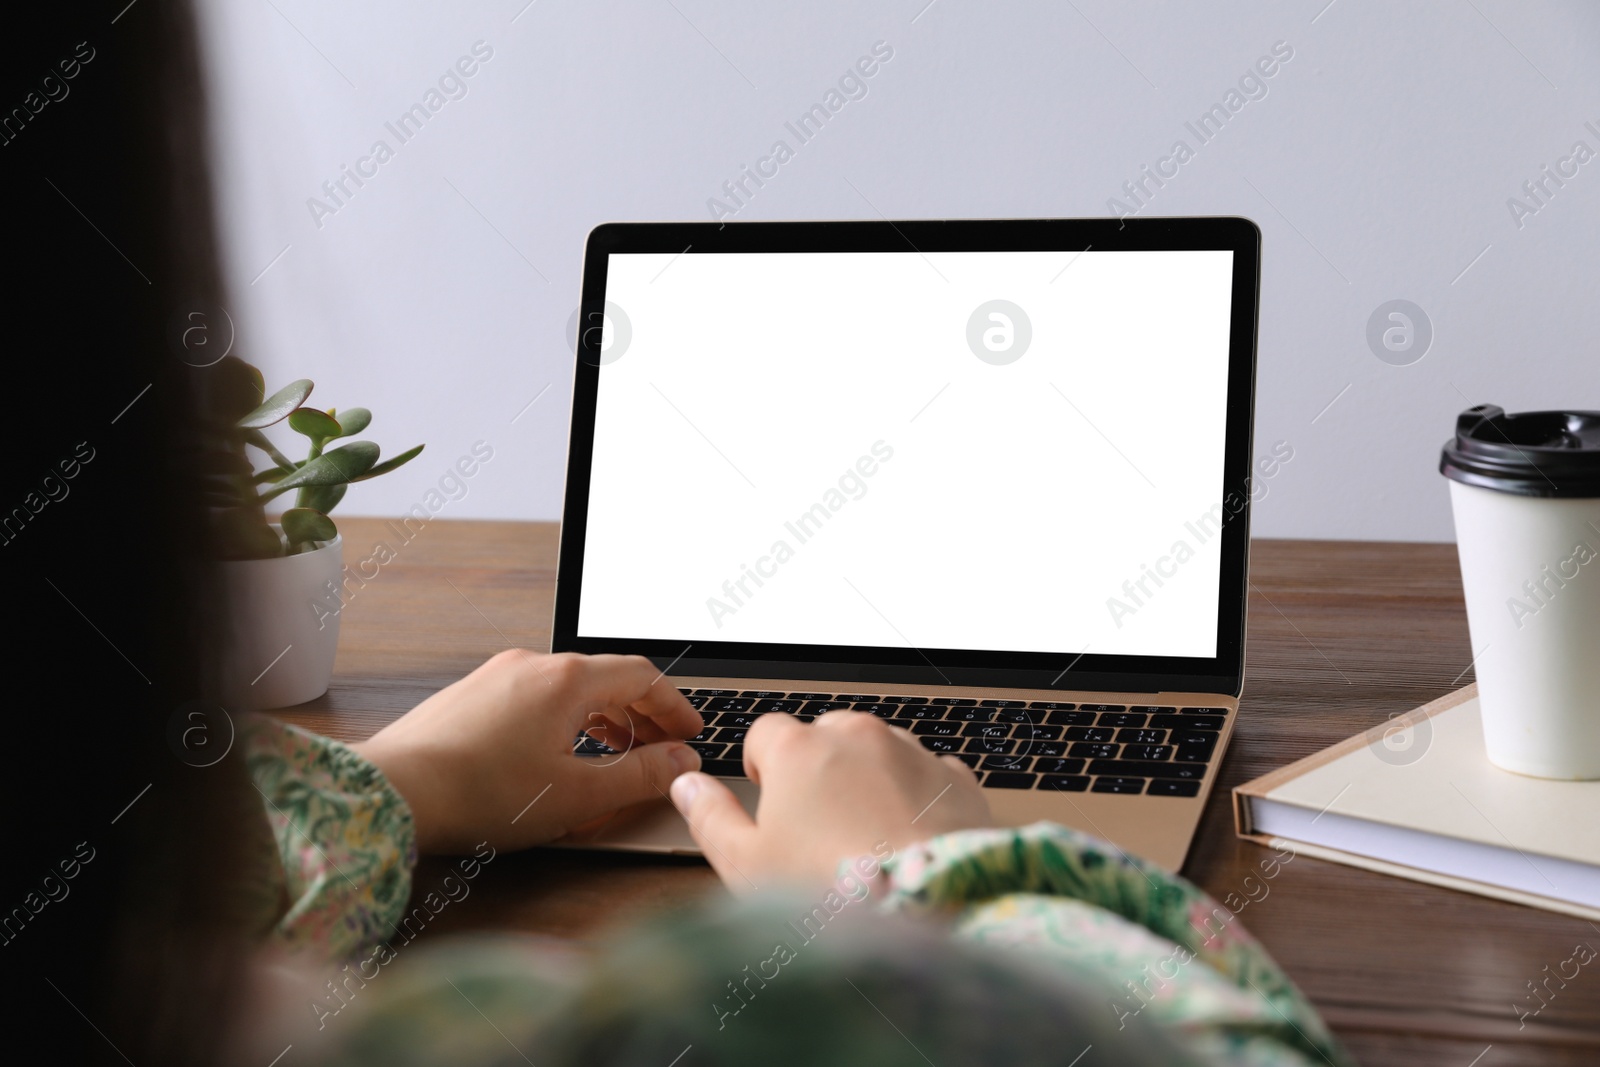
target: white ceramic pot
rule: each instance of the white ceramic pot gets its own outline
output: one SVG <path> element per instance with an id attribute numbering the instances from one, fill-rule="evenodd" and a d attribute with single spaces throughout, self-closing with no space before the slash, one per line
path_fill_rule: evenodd
<path id="1" fill-rule="evenodd" d="M 339 634 L 339 584 L 342 574 L 342 538 L 337 536 L 312 551 L 276 558 L 221 562 L 218 566 L 220 592 L 225 598 L 230 625 L 222 656 L 222 685 L 229 706 L 245 711 L 296 705 L 317 698 L 327 691 L 332 675 Z"/>

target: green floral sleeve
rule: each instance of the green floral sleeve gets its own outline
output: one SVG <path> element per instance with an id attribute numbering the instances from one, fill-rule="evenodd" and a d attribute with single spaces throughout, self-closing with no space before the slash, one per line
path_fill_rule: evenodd
<path id="1" fill-rule="evenodd" d="M 1050 823 L 1024 828 L 953 833 L 917 845 L 883 862 L 883 875 L 848 900 L 875 900 L 890 917 L 845 906 L 836 921 L 812 902 L 763 897 L 758 907 L 710 908 L 629 931 L 589 960 L 518 938 L 451 940 L 412 953 L 400 978 L 363 970 L 356 1018 L 312 1004 L 318 1024 L 304 1051 L 318 1062 L 398 1065 L 440 1062 L 443 1041 L 453 1063 L 484 1064 L 546 1053 L 541 1062 L 666 1062 L 693 1049 L 695 1063 L 923 1062 L 905 1029 L 956 1061 L 1065 1062 L 1097 1045 L 1131 1062 L 1351 1067 L 1352 1062 L 1284 973 L 1225 907 L 1179 877 L 1125 856 L 1113 846 Z M 261 878 L 266 939 L 333 973 L 341 963 L 383 949 L 407 906 L 416 854 L 410 809 L 377 768 L 346 746 L 261 717 L 243 729 L 243 754 L 272 832 L 273 861 Z M 795 946 L 773 972 L 773 940 Z M 807 948 L 817 915 L 828 925 Z"/>
<path id="2" fill-rule="evenodd" d="M 407 903 L 417 857 L 411 813 L 406 803 L 376 767 L 345 745 L 267 718 L 253 716 L 242 731 L 247 768 L 272 830 L 277 861 L 264 876 L 269 883 L 264 899 L 274 901 L 269 939 L 288 949 L 325 962 L 361 955 L 390 937 Z"/>
<path id="3" fill-rule="evenodd" d="M 1186 1038 L 1188 1046 L 1230 1064 L 1354 1064 L 1287 976 L 1226 908 L 1181 877 L 1137 860 L 1096 839 L 1054 824 L 1040 823 L 1022 829 L 982 830 L 946 834 L 908 850 L 884 863 L 890 886 L 883 905 L 891 911 L 941 917 L 953 923 L 958 936 L 1043 957 L 1103 990 L 1105 1011 L 1120 1029 L 1139 1016 L 1152 1016 Z"/>

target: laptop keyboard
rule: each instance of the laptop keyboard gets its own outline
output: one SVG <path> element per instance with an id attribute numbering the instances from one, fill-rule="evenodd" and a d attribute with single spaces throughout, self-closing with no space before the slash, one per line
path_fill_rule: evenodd
<path id="1" fill-rule="evenodd" d="M 689 742 L 701 755 L 704 773 L 744 779 L 743 744 L 746 731 L 760 714 L 783 713 L 808 722 L 830 710 L 851 710 L 874 715 L 914 735 L 931 752 L 954 755 L 972 767 L 984 788 L 1196 797 L 1226 719 L 1227 709 L 1215 708 L 881 695 L 864 693 L 793 692 L 699 688 L 681 690 L 703 717 L 705 728 Z M 575 749 L 580 755 L 603 756 L 614 751 L 585 735 L 578 738 Z"/>

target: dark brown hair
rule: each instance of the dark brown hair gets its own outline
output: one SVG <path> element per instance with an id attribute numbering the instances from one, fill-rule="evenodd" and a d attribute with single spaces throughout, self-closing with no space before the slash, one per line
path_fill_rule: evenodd
<path id="1" fill-rule="evenodd" d="M 173 0 L 25 6 L 10 13 L 8 61 L 0 66 L 0 168 L 7 214 L 5 303 L 7 339 L 6 462 L 0 465 L 0 584 L 9 607 L 7 772 L 0 777 L 7 833 L 0 873 L 0 964 L 11 1040 L 72 1063 L 202 1063 L 215 1059 L 245 933 L 235 907 L 233 831 L 243 780 L 235 759 L 201 769 L 173 743 L 173 725 L 202 697 L 200 640 L 218 609 L 206 594 L 204 526 L 179 449 L 179 432 L 198 418 L 196 369 L 185 362 L 172 330 L 187 310 L 223 307 L 205 146 L 202 80 L 191 7 Z"/>

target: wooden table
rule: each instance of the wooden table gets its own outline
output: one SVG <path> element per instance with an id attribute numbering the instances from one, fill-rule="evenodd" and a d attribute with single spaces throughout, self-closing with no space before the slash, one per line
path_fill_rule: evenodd
<path id="1" fill-rule="evenodd" d="M 1245 925 L 1271 950 L 1362 1063 L 1452 1067 L 1600 1063 L 1600 966 L 1586 968 L 1520 1030 L 1513 1004 L 1531 1004 L 1528 982 L 1541 980 L 1583 941 L 1600 950 L 1600 927 L 1575 919 L 1300 857 L 1266 883 L 1267 894 L 1240 912 Z M 1239 724 L 1184 873 L 1218 898 L 1238 892 L 1268 852 L 1233 835 L 1229 789 L 1471 681 L 1469 644 L 1454 548 L 1438 544 L 1260 541 L 1253 545 L 1247 679 Z M 351 598 L 345 610 L 334 684 L 325 697 L 282 713 L 291 722 L 336 738 L 358 741 L 507 645 L 548 650 L 558 536 L 555 523 L 432 521 L 404 545 L 381 520 L 341 519 L 348 563 L 365 558 L 380 538 L 399 554 Z M 498 859 L 467 900 L 444 911 L 432 930 L 513 929 L 586 940 L 609 926 L 722 890 L 707 866 L 695 859 L 538 850 Z M 444 876 L 443 865 L 424 861 L 416 885 L 423 890 Z M 1571 812 L 1571 819 L 1600 817 L 1597 812 Z"/>

